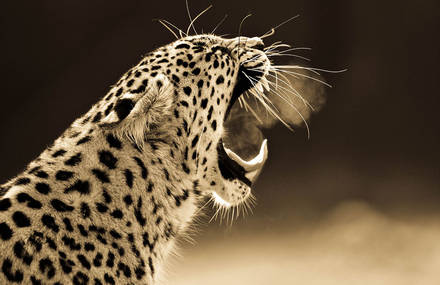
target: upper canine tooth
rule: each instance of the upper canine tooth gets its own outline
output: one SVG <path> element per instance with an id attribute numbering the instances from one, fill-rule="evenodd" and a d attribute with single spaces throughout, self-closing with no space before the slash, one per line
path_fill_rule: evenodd
<path id="1" fill-rule="evenodd" d="M 259 92 L 264 92 L 263 86 L 262 85 L 260 81 L 255 87 L 257 88 L 257 90 L 261 91 Z"/>

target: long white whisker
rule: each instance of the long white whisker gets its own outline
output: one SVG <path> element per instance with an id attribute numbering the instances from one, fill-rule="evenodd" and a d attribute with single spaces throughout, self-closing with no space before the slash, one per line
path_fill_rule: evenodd
<path id="1" fill-rule="evenodd" d="M 211 32 L 211 34 L 214 34 L 217 29 L 221 26 L 228 16 L 226 13 L 225 16 L 223 18 L 216 26 Z"/>
<path id="2" fill-rule="evenodd" d="M 176 39 L 180 39 L 179 38 L 175 32 L 167 25 L 161 20 L 158 20 L 158 22 L 172 33 L 176 38 Z"/>
<path id="3" fill-rule="evenodd" d="M 174 28 L 179 31 L 180 37 L 183 38 L 183 37 L 182 33 L 183 34 L 186 36 L 188 36 L 188 34 L 186 34 L 179 28 L 177 26 L 170 22 L 164 19 L 161 19 L 161 21 L 162 21 Z"/>
<path id="4" fill-rule="evenodd" d="M 210 6 L 206 8 L 206 9 L 201 12 L 193 19 L 188 27 L 187 32 L 188 35 L 189 33 L 189 31 L 191 27 L 192 26 L 196 34 L 197 34 L 196 29 L 195 31 L 194 25 L 195 21 L 202 15 L 211 8 L 212 8 L 212 5 L 210 5 Z"/>

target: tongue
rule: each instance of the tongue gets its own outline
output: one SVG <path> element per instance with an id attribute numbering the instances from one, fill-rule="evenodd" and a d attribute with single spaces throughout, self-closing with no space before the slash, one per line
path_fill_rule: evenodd
<path id="1" fill-rule="evenodd" d="M 224 145 L 223 146 L 229 158 L 233 160 L 238 164 L 244 168 L 246 172 L 245 176 L 251 181 L 255 180 L 261 171 L 268 156 L 267 143 L 267 139 L 265 139 L 261 145 L 259 153 L 253 158 L 247 161 L 243 159 L 238 155 Z"/>

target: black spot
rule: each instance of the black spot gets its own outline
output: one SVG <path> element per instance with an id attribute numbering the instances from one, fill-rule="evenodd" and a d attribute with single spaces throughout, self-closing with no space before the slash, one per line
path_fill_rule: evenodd
<path id="1" fill-rule="evenodd" d="M 1 223 L 0 224 L 0 238 L 5 241 L 10 239 L 12 236 L 13 232 L 9 226 L 4 222 L 3 222 Z"/>
<path id="2" fill-rule="evenodd" d="M 201 103 L 201 107 L 204 109 L 207 107 L 208 99 L 207 100 L 206 98 L 202 100 Z"/>
<path id="3" fill-rule="evenodd" d="M 40 271 L 43 275 L 46 274 L 49 279 L 53 278 L 53 275 L 54 277 L 56 271 L 54 266 L 53 265 L 52 261 L 48 258 L 44 258 L 39 261 L 39 267 Z"/>
<path id="4" fill-rule="evenodd" d="M 118 97 L 121 95 L 123 90 L 121 86 L 117 91 L 116 90 L 115 96 Z"/>
<path id="5" fill-rule="evenodd" d="M 44 171 L 38 171 L 35 175 L 40 178 L 48 178 L 48 174 Z"/>
<path id="6" fill-rule="evenodd" d="M 179 83 L 180 82 L 180 78 L 177 76 L 173 74 L 172 77 L 173 80 L 177 83 Z"/>
<path id="7" fill-rule="evenodd" d="M 57 151 L 52 154 L 52 157 L 57 158 L 55 157 L 63 156 L 66 152 L 66 150 L 61 149 Z"/>
<path id="8" fill-rule="evenodd" d="M 114 210 L 111 214 L 111 216 L 118 219 L 122 219 L 123 215 L 122 211 L 118 209 Z"/>
<path id="9" fill-rule="evenodd" d="M 50 202 L 52 207 L 57 211 L 60 212 L 70 212 L 74 210 L 74 207 L 71 206 L 58 199 L 52 199 Z"/>
<path id="10" fill-rule="evenodd" d="M 112 237 L 116 239 L 120 239 L 122 236 L 116 231 L 112 229 L 113 230 L 109 230 L 111 231 L 109 232 Z"/>
<path id="11" fill-rule="evenodd" d="M 5 199 L 0 200 L 0 211 L 4 211 L 8 210 L 11 206 L 11 203 L 9 198 L 5 198 Z"/>
<path id="12" fill-rule="evenodd" d="M 135 105 L 133 101 L 130 99 L 119 99 L 116 104 L 114 108 L 119 119 L 122 120 L 127 117 Z"/>
<path id="13" fill-rule="evenodd" d="M 110 151 L 103 151 L 105 150 L 98 152 L 100 162 L 106 166 L 110 169 L 115 169 L 116 167 L 117 160 Z"/>
<path id="14" fill-rule="evenodd" d="M 5 258 L 3 261 L 2 267 L 2 271 L 8 280 L 9 281 L 14 282 L 18 282 L 16 283 L 22 282 L 23 278 L 23 272 L 19 270 L 17 270 L 14 272 L 12 272 L 12 262 L 9 258 Z"/>
<path id="15" fill-rule="evenodd" d="M 102 264 L 103 255 L 99 252 L 98 252 L 93 260 L 93 265 L 96 267 L 100 267 Z"/>
<path id="16" fill-rule="evenodd" d="M 42 285 L 42 284 L 41 280 L 38 279 L 33 275 L 32 274 L 30 278 L 32 285 Z"/>
<path id="17" fill-rule="evenodd" d="M 115 255 L 111 252 L 110 253 L 109 251 L 108 256 L 106 263 L 106 266 L 110 268 L 113 268 L 114 264 Z"/>
<path id="18" fill-rule="evenodd" d="M 148 263 L 152 274 L 154 274 L 155 270 L 154 269 L 153 262 L 151 257 L 148 258 Z"/>
<path id="19" fill-rule="evenodd" d="M 178 45 L 174 48 L 177 49 L 188 49 L 191 47 L 188 45 L 189 44 L 183 43 Z"/>
<path id="20" fill-rule="evenodd" d="M 131 195 L 126 195 L 123 199 L 124 201 L 127 205 L 128 206 L 132 204 L 133 202 Z"/>
<path id="21" fill-rule="evenodd" d="M 27 227 L 31 225 L 30 219 L 22 212 L 21 211 L 17 211 L 13 213 L 12 218 L 17 227 Z"/>
<path id="22" fill-rule="evenodd" d="M 113 103 L 112 103 L 108 105 L 104 112 L 105 115 L 107 116 L 109 114 L 113 107 Z"/>
<path id="23" fill-rule="evenodd" d="M 197 144 L 199 139 L 199 137 L 197 134 L 192 141 L 191 145 L 193 149 Z"/>
<path id="24" fill-rule="evenodd" d="M 165 169 L 163 169 L 166 180 L 168 180 L 169 182 L 170 178 L 169 173 L 167 169 L 163 168 Z"/>
<path id="25" fill-rule="evenodd" d="M 90 270 L 91 266 L 90 263 L 84 255 L 80 254 L 78 254 L 77 257 L 83 267 L 89 270 Z"/>
<path id="26" fill-rule="evenodd" d="M 180 104 L 185 107 L 188 107 L 189 105 L 186 101 L 182 100 L 181 102 L 180 100 Z"/>
<path id="27" fill-rule="evenodd" d="M 178 196 L 173 197 L 175 198 L 175 203 L 177 207 L 178 205 L 178 208 L 181 204 L 181 200 L 180 202 L 181 198 Z"/>
<path id="28" fill-rule="evenodd" d="M 95 123 L 100 121 L 102 117 L 102 116 L 101 112 L 98 112 L 94 117 L 92 122 L 93 122 Z"/>
<path id="29" fill-rule="evenodd" d="M 96 178 L 100 180 L 103 183 L 109 183 L 110 181 L 110 180 L 106 172 L 103 171 L 98 169 L 92 169 L 92 172 Z"/>
<path id="30" fill-rule="evenodd" d="M 30 179 L 26 177 L 21 177 L 23 178 L 19 178 L 15 183 L 15 185 L 25 185 L 29 184 L 31 180 Z"/>
<path id="31" fill-rule="evenodd" d="M 104 279 L 106 282 L 107 283 L 113 285 L 115 285 L 115 282 L 113 277 L 107 273 L 104 274 Z"/>
<path id="32" fill-rule="evenodd" d="M 65 235 L 60 239 L 63 241 L 64 245 L 69 246 L 70 249 L 75 251 L 79 251 L 81 248 L 81 244 L 77 243 L 76 243 L 74 238 L 71 238 Z"/>
<path id="33" fill-rule="evenodd" d="M 212 116 L 213 110 L 213 106 L 211 105 L 208 111 L 208 113 L 207 117 L 208 121 L 210 121 Z"/>
<path id="34" fill-rule="evenodd" d="M 213 130 L 215 131 L 217 127 L 217 123 L 216 120 L 213 120 L 212 124 L 211 125 Z"/>
<path id="35" fill-rule="evenodd" d="M 88 194 L 90 193 L 90 189 L 89 182 L 87 181 L 77 180 L 76 182 L 64 190 L 64 193 L 69 193 L 73 191 L 76 191 L 80 193 L 81 194 Z"/>
<path id="36" fill-rule="evenodd" d="M 51 216 L 47 214 L 44 214 L 41 219 L 41 220 L 43 224 L 44 225 L 56 233 L 60 232 L 59 231 L 59 227 L 56 223 L 54 218 Z"/>
<path id="37" fill-rule="evenodd" d="M 78 224 L 77 226 L 79 231 L 80 231 L 80 234 L 85 237 L 88 237 L 88 233 L 84 226 L 82 224 Z"/>
<path id="38" fill-rule="evenodd" d="M 199 75 L 200 73 L 200 68 L 196 68 L 192 70 L 192 73 L 195 75 Z"/>
<path id="39" fill-rule="evenodd" d="M 103 191 L 103 197 L 106 204 L 111 203 L 112 199 L 111 197 L 105 189 Z"/>
<path id="40" fill-rule="evenodd" d="M 220 84 L 224 83 L 224 77 L 221 75 L 217 78 L 216 83 L 217 85 L 221 85 Z"/>
<path id="41" fill-rule="evenodd" d="M 120 149 L 122 148 L 122 144 L 120 140 L 113 135 L 112 134 L 108 134 L 106 138 L 107 142 L 108 142 L 110 147 L 118 149 Z"/>
<path id="42" fill-rule="evenodd" d="M 141 267 L 139 266 L 135 268 L 134 271 L 134 272 L 136 276 L 137 280 L 141 280 L 144 275 L 145 275 L 145 270 Z"/>
<path id="43" fill-rule="evenodd" d="M 149 182 L 147 189 L 148 190 L 146 191 L 151 193 L 153 189 L 154 185 L 152 182 Z"/>
<path id="44" fill-rule="evenodd" d="M 131 87 L 133 85 L 134 81 L 134 79 L 130 79 L 126 84 L 127 87 Z"/>
<path id="45" fill-rule="evenodd" d="M 190 95 L 192 90 L 189 86 L 185 86 L 183 89 L 184 93 L 189 96 Z"/>
<path id="46" fill-rule="evenodd" d="M 79 140 L 76 145 L 80 145 L 85 143 L 91 140 L 91 137 L 89 136 L 85 136 L 85 137 Z"/>
<path id="47" fill-rule="evenodd" d="M 137 157 L 133 157 L 133 158 L 141 169 L 141 175 L 143 179 L 146 179 L 148 175 L 148 172 L 144 164 L 141 159 Z"/>
<path id="48" fill-rule="evenodd" d="M 207 55 L 206 53 L 205 60 L 207 62 L 209 62 L 211 59 L 212 54 L 208 53 Z"/>
<path id="49" fill-rule="evenodd" d="M 73 177 L 74 172 L 61 170 L 57 172 L 55 176 L 56 179 L 62 181 L 66 181 Z"/>
<path id="50" fill-rule="evenodd" d="M 64 217 L 63 222 L 65 225 L 67 231 L 72 232 L 73 232 L 74 229 L 73 228 L 71 222 L 69 218 L 65 218 Z"/>
<path id="51" fill-rule="evenodd" d="M 102 213 L 106 212 L 108 209 L 108 208 L 105 204 L 101 203 L 96 203 L 96 207 L 99 212 Z"/>
<path id="52" fill-rule="evenodd" d="M 143 227 L 146 225 L 146 220 L 144 216 L 142 214 L 142 203 L 143 205 L 142 199 L 140 196 L 139 199 L 137 203 L 137 207 L 135 207 L 134 211 L 135 217 L 138 223 Z"/>
<path id="53" fill-rule="evenodd" d="M 118 269 L 122 271 L 127 278 L 131 277 L 131 271 L 129 267 L 125 264 L 121 262 L 119 262 L 118 265 Z"/>
<path id="54" fill-rule="evenodd" d="M 30 236 L 28 240 L 30 244 L 34 247 L 37 252 L 40 252 L 42 248 L 42 239 L 44 236 L 42 232 L 34 231 L 31 236 Z"/>
<path id="55" fill-rule="evenodd" d="M 46 241 L 50 248 L 54 250 L 56 250 L 57 249 L 57 245 L 55 243 L 50 237 L 46 236 Z"/>
<path id="56" fill-rule="evenodd" d="M 82 202 L 80 207 L 80 211 L 83 218 L 89 218 L 91 213 L 90 208 L 87 203 L 83 202 Z"/>
<path id="57" fill-rule="evenodd" d="M 129 188 L 132 188 L 133 186 L 133 174 L 129 169 L 125 169 L 124 174 L 126 183 Z"/>
<path id="58" fill-rule="evenodd" d="M 48 184 L 44 183 L 37 183 L 35 186 L 35 188 L 39 193 L 44 194 L 48 194 L 51 190 L 50 186 Z"/>
<path id="59" fill-rule="evenodd" d="M 75 166 L 78 165 L 81 161 L 82 160 L 81 157 L 81 153 L 78 153 L 74 155 L 66 161 L 65 162 L 64 161 L 65 165 L 71 166 Z"/>
<path id="60" fill-rule="evenodd" d="M 73 278 L 73 284 L 76 285 L 87 285 L 89 280 L 89 277 L 85 274 L 84 273 L 79 271 L 80 272 L 77 272 Z"/>

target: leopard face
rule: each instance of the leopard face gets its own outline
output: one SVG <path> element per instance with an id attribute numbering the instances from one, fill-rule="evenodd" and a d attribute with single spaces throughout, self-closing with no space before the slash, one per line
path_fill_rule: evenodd
<path id="1" fill-rule="evenodd" d="M 186 174 L 197 178 L 202 192 L 213 196 L 217 202 L 225 206 L 238 205 L 250 195 L 252 185 L 261 170 L 267 157 L 267 145 L 265 140 L 261 146 L 259 154 L 248 162 L 223 145 L 224 135 L 230 135 L 232 142 L 234 134 L 229 134 L 224 126 L 233 105 L 243 93 L 257 85 L 260 93 L 266 75 L 270 68 L 270 62 L 264 52 L 264 45 L 262 39 L 242 37 L 227 39 L 212 35 L 198 35 L 180 39 L 149 54 L 136 66 L 127 73 L 110 92 L 99 107 L 105 116 L 99 123 L 104 127 L 116 127 L 117 132 L 127 135 L 140 145 L 147 139 L 163 139 L 180 147 L 182 154 L 180 166 Z"/>

